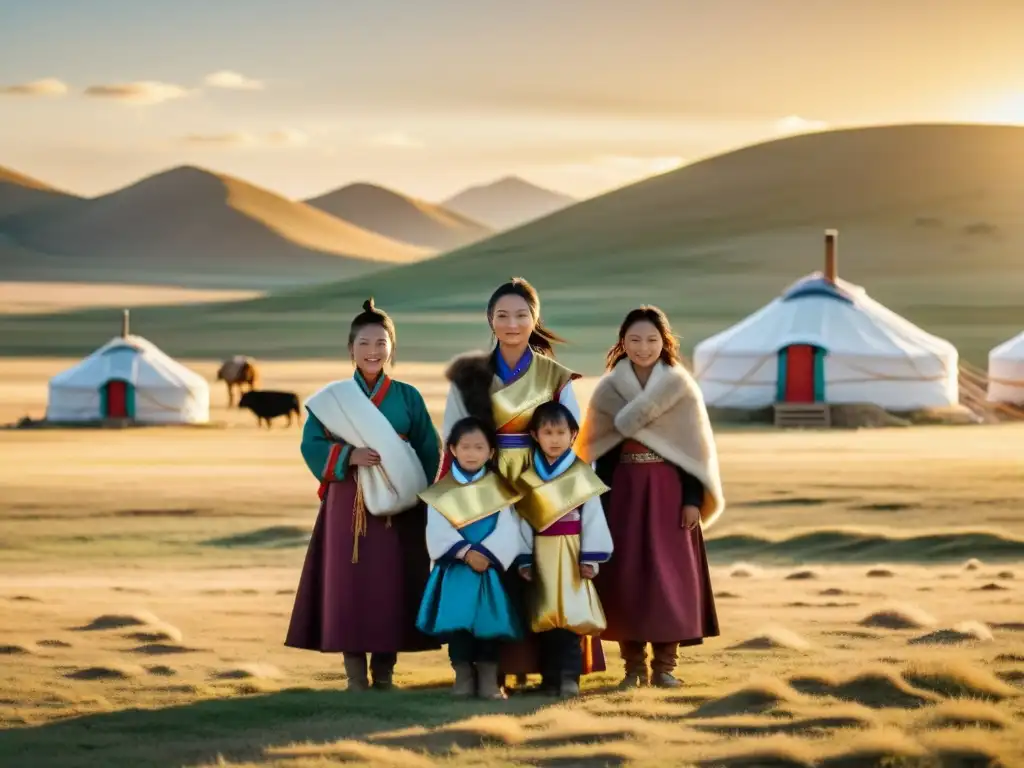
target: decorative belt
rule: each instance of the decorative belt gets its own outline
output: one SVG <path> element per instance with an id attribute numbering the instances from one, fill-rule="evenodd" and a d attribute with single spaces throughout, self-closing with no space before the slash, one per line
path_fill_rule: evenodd
<path id="1" fill-rule="evenodd" d="M 636 452 L 624 452 L 620 453 L 620 463 L 635 464 L 660 463 L 664 463 L 664 458 L 652 451 Z"/>
<path id="2" fill-rule="evenodd" d="M 531 448 L 532 444 L 531 438 L 528 433 L 499 433 L 497 436 L 497 444 L 499 449 Z"/>
<path id="3" fill-rule="evenodd" d="M 566 520 L 563 518 L 550 526 L 542 532 L 537 533 L 538 536 L 563 536 L 580 535 L 582 531 L 582 524 L 581 520 Z"/>

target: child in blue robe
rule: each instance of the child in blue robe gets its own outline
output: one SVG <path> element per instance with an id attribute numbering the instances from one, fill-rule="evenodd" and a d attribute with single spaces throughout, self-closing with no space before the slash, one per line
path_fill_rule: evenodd
<path id="1" fill-rule="evenodd" d="M 471 417 L 460 420 L 453 427 L 446 443 L 453 456 L 451 472 L 419 496 L 427 505 L 427 550 L 434 564 L 418 611 L 417 628 L 422 632 L 446 641 L 455 675 L 453 695 L 493 699 L 505 698 L 497 682 L 500 642 L 521 638 L 521 624 L 504 588 L 501 576 L 521 553 L 520 521 L 512 506 L 521 497 L 490 465 L 496 450 L 496 438 L 480 420 Z"/>

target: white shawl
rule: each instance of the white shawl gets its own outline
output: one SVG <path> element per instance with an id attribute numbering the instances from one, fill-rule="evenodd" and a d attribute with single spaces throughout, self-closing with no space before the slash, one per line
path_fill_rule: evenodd
<path id="1" fill-rule="evenodd" d="M 390 516 L 414 507 L 418 502 L 418 495 L 428 487 L 428 482 L 418 457 L 409 443 L 401 439 L 388 420 L 372 402 L 353 378 L 329 383 L 309 398 L 305 404 L 314 417 L 331 433 L 355 448 L 371 448 L 380 455 L 381 465 L 370 467 L 357 466 L 358 480 L 367 511 L 377 517 Z"/>

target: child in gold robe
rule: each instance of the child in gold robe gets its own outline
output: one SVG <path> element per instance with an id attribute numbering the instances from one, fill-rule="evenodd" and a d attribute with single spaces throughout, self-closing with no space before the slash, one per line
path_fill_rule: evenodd
<path id="1" fill-rule="evenodd" d="M 612 542 L 599 497 L 608 490 L 590 466 L 575 455 L 571 446 L 580 429 L 572 413 L 563 404 L 553 401 L 536 407 L 529 429 L 534 445 L 532 466 L 522 473 L 517 484 L 524 497 L 516 504 L 516 511 L 522 520 L 523 552 L 518 559 L 520 575 L 532 582 L 529 599 L 531 629 L 540 636 L 544 688 L 568 698 L 579 694 L 579 679 L 584 667 L 583 655 L 589 644 L 580 642 L 580 636 L 588 636 L 593 643 L 606 626 L 605 614 L 591 580 L 612 555 Z"/>

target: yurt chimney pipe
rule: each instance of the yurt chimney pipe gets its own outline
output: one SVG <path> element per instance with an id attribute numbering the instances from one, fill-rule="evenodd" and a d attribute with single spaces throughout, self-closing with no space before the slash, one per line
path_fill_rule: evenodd
<path id="1" fill-rule="evenodd" d="M 123 309 L 122 321 L 121 338 L 127 338 L 129 334 L 129 324 L 130 320 L 129 309 Z"/>
<path id="2" fill-rule="evenodd" d="M 829 229 L 825 231 L 825 254 L 824 279 L 835 286 L 837 279 L 837 260 L 836 243 L 838 235 L 838 231 L 834 229 Z"/>

